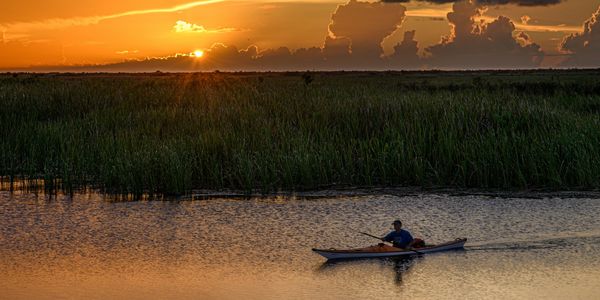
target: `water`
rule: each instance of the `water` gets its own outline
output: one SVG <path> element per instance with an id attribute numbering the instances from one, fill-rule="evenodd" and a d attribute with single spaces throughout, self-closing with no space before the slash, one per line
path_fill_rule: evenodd
<path id="1" fill-rule="evenodd" d="M 103 299 L 119 298 L 134 299 L 390 299 L 533 299 L 599 299 L 600 290 L 600 199 L 505 199 L 482 196 L 451 196 L 430 194 L 402 197 L 385 195 L 346 197 L 312 200 L 289 198 L 242 200 L 155 201 L 115 202 L 96 194 L 49 197 L 29 194 L 0 192 L 0 299 L 45 299 L 68 298 Z M 378 242 L 355 232 L 363 230 L 380 236 L 391 229 L 391 221 L 399 217 L 414 235 L 423 237 L 429 242 L 440 242 L 468 236 L 466 250 L 434 254 L 402 260 L 364 260 L 329 263 L 309 250 L 313 247 L 360 247 Z"/>

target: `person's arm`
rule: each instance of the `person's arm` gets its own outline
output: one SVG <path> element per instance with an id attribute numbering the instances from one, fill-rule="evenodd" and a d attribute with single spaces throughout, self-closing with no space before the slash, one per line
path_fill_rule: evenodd
<path id="1" fill-rule="evenodd" d="M 392 236 L 391 238 L 392 232 L 389 233 L 382 238 L 381 239 L 381 240 L 387 242 L 391 242 L 392 240 Z"/>
<path id="2" fill-rule="evenodd" d="M 406 249 L 411 249 L 413 244 L 414 244 L 415 240 L 414 239 L 410 233 L 411 232 L 406 231 L 405 230 L 406 234 L 405 238 L 409 239 L 411 241 L 407 244 Z"/>

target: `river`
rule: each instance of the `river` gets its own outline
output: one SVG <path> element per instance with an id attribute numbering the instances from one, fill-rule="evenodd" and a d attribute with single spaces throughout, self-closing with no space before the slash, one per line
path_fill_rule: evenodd
<path id="1" fill-rule="evenodd" d="M 455 196 L 431 193 L 402 196 L 382 194 L 311 199 L 292 197 L 163 201 L 116 201 L 97 193 L 49 196 L 20 192 L 0 192 L 0 298 L 5 299 L 284 299 L 596 299 L 600 294 L 600 199 L 580 198 L 505 198 L 477 195 Z M 464 250 L 432 254 L 400 260 L 378 259 L 326 263 L 322 257 L 312 252 L 310 248 L 345 248 L 371 245 L 378 242 L 356 232 L 361 230 L 381 236 L 391 230 L 393 219 L 402 219 L 407 230 L 431 243 L 448 241 L 460 237 L 469 238 Z"/>

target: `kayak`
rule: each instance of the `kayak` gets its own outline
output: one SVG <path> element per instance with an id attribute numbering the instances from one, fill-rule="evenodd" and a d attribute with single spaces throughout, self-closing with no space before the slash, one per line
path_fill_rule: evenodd
<path id="1" fill-rule="evenodd" d="M 381 243 L 380 244 L 364 248 L 344 250 L 340 250 L 332 248 L 330 249 L 317 249 L 313 248 L 312 251 L 313 251 L 329 260 L 340 259 L 369 258 L 375 258 L 392 257 L 405 256 L 437 252 L 460 249 L 462 249 L 467 240 L 466 238 L 461 238 L 448 242 L 436 245 L 426 245 L 425 247 L 415 248 L 416 251 L 398 248 Z"/>

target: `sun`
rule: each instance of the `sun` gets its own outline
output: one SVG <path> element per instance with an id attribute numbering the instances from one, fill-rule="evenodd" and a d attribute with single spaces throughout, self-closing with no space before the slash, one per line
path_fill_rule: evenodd
<path id="1" fill-rule="evenodd" d="M 192 53 L 193 55 L 194 56 L 198 58 L 202 57 L 204 55 L 204 51 L 200 50 L 196 50 Z"/>

